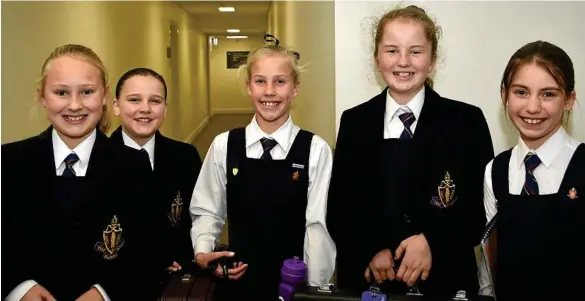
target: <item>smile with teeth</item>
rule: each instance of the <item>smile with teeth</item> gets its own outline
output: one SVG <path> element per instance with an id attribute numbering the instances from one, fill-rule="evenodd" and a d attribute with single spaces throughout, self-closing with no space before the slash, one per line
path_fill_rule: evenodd
<path id="1" fill-rule="evenodd" d="M 88 116 L 86 115 L 73 116 L 69 115 L 64 115 L 65 120 L 71 122 L 78 122 L 85 119 Z"/>
<path id="2" fill-rule="evenodd" d="M 279 102 L 261 102 L 261 104 L 267 107 L 275 107 L 279 105 L 281 103 Z"/>
<path id="3" fill-rule="evenodd" d="M 135 119 L 135 120 L 141 123 L 148 123 L 153 119 L 147 118 L 139 118 Z"/>
<path id="4" fill-rule="evenodd" d="M 529 124 L 539 124 L 545 120 L 542 119 L 536 119 L 526 118 L 522 118 L 523 121 Z"/>
<path id="5" fill-rule="evenodd" d="M 414 72 L 393 72 L 394 75 L 400 77 L 406 77 L 414 75 Z"/>

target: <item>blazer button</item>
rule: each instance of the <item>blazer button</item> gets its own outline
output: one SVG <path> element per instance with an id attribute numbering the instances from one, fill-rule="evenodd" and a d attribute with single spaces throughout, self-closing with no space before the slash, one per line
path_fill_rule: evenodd
<path id="1" fill-rule="evenodd" d="M 408 214 L 404 214 L 403 216 L 404 220 L 406 223 L 410 223 L 411 222 L 410 218 Z"/>

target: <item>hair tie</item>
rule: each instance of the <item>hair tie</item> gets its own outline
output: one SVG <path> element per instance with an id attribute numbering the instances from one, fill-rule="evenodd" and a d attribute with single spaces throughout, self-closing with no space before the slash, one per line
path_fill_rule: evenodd
<path id="1" fill-rule="evenodd" d="M 274 45 L 273 46 L 278 48 L 280 44 L 280 41 L 273 35 L 266 33 L 264 36 L 264 40 L 269 43 L 274 43 Z M 300 60 L 300 53 L 296 51 L 288 50 L 288 52 L 292 54 L 296 59 L 296 60 Z"/>

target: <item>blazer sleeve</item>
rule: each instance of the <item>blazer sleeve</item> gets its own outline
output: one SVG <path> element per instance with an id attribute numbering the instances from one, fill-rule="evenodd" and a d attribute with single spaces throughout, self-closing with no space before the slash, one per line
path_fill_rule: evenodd
<path id="1" fill-rule="evenodd" d="M 480 244 L 483 230 L 486 223 L 485 210 L 483 202 L 483 184 L 485 167 L 494 156 L 492 140 L 486 120 L 480 108 L 475 107 L 469 114 L 470 118 L 461 138 L 465 142 L 459 163 L 464 173 L 464 179 L 459 179 L 460 183 L 464 183 L 459 191 L 463 193 L 458 196 L 460 203 L 458 209 L 454 210 L 450 216 L 439 217 L 436 223 L 429 223 L 427 228 L 423 232 L 432 251 L 434 256 L 440 254 L 449 254 L 449 248 L 459 246 L 472 248 Z"/>
<path id="2" fill-rule="evenodd" d="M 2 173 L 1 182 L 2 216 L 1 220 L 2 228 L 2 257 L 8 259 L 3 261 L 1 269 L 2 273 L 1 297 L 3 301 L 10 292 L 23 282 L 27 280 L 34 280 L 35 265 L 34 262 L 36 257 L 33 252 L 36 250 L 43 251 L 35 247 L 33 248 L 34 242 L 30 238 L 35 236 L 28 235 L 32 230 L 27 225 L 26 218 L 23 218 L 24 209 L 22 205 L 27 204 L 27 200 L 22 198 L 22 192 L 18 189 L 23 187 L 17 181 L 27 181 L 19 171 L 17 154 L 20 152 L 16 144 L 10 145 L 2 145 L 1 150 Z"/>

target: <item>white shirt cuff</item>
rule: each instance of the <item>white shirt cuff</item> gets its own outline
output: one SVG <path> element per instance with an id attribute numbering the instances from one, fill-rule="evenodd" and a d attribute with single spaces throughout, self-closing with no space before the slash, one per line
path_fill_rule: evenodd
<path id="1" fill-rule="evenodd" d="M 28 280 L 23 282 L 14 288 L 11 292 L 4 300 L 5 301 L 20 301 L 23 297 L 31 288 L 37 284 L 37 282 L 33 280 Z"/>
<path id="2" fill-rule="evenodd" d="M 105 301 L 111 301 L 108 296 L 105 292 L 105 290 L 98 284 L 96 284 L 92 287 L 95 287 L 99 292 L 102 296 L 104 300 Z"/>
<path id="3" fill-rule="evenodd" d="M 196 242 L 194 247 L 195 255 L 199 253 L 209 253 L 213 251 L 214 249 L 214 244 L 206 241 L 200 241 Z"/>

